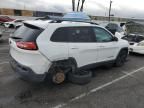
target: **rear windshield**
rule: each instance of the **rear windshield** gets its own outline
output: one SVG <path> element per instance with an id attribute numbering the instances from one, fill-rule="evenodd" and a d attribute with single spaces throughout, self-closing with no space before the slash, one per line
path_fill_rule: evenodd
<path id="1" fill-rule="evenodd" d="M 14 39 L 15 39 L 26 42 L 35 42 L 40 33 L 44 30 L 40 28 L 32 25 L 26 24 L 24 24 L 24 25 L 17 29 L 12 37 Z"/>

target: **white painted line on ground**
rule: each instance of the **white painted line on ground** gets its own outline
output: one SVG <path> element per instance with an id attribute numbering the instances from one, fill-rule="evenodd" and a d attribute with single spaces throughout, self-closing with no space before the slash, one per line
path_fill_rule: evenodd
<path id="1" fill-rule="evenodd" d="M 10 62 L 1 62 L 0 65 L 7 64 Z"/>
<path id="2" fill-rule="evenodd" d="M 125 71 L 122 71 L 122 73 L 126 74 L 131 77 L 134 78 L 139 81 L 140 80 L 136 78 L 138 77 L 134 77 L 136 76 Z"/>
<path id="3" fill-rule="evenodd" d="M 133 77 L 133 75 L 125 71 L 123 71 L 121 72 L 129 76 Z"/>
<path id="4" fill-rule="evenodd" d="M 91 94 L 98 91 L 99 90 L 100 90 L 115 83 L 125 78 L 138 72 L 143 69 L 144 69 L 144 67 L 142 67 L 138 69 L 130 72 L 114 80 L 112 80 L 112 81 L 100 86 L 89 91 L 90 92 L 83 93 L 78 96 L 74 98 L 73 98 L 66 103 L 63 103 L 58 105 L 52 108 L 61 108 L 67 105 L 72 102 L 82 98 Z"/>

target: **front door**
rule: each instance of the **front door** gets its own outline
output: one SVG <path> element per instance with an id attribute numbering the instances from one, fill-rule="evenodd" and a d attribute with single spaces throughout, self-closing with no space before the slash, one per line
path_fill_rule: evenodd
<path id="1" fill-rule="evenodd" d="M 69 55 L 70 57 L 74 57 L 76 59 L 78 67 L 82 67 L 90 64 L 96 63 L 98 59 L 98 47 L 95 41 L 95 37 L 93 32 L 93 28 L 91 27 L 72 27 L 70 28 L 69 29 Z"/>
<path id="2" fill-rule="evenodd" d="M 119 50 L 119 46 L 117 41 L 113 41 L 113 35 L 106 30 L 102 28 L 98 27 L 95 27 L 94 30 L 95 35 L 96 39 L 96 43 L 99 45 L 98 48 L 99 46 L 98 50 L 98 54 L 99 58 L 98 56 L 98 61 L 101 62 L 105 61 L 114 60 L 116 57 Z"/>

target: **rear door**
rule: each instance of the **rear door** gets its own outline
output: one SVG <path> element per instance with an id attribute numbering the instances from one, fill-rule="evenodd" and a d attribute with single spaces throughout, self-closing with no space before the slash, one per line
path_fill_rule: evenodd
<path id="1" fill-rule="evenodd" d="M 95 34 L 96 40 L 96 42 L 99 48 L 98 49 L 98 61 L 101 62 L 105 61 L 114 60 L 116 57 L 119 50 L 119 43 L 117 41 L 113 41 L 113 37 L 109 32 L 102 28 L 98 27 L 94 27 L 93 29 Z"/>
<path id="2" fill-rule="evenodd" d="M 80 67 L 95 63 L 98 59 L 98 47 L 95 41 L 94 33 L 93 32 L 92 27 L 70 27 L 72 28 L 68 28 L 69 38 L 69 57 L 74 57 L 77 62 L 78 67 Z"/>
<path id="3" fill-rule="evenodd" d="M 39 49 L 41 52 L 42 53 L 51 61 L 53 61 L 64 60 L 68 58 L 68 39 L 67 30 L 63 27 L 58 27 L 55 25 L 51 25 L 41 34 L 43 35 L 39 36 L 38 40 L 37 40 L 39 48 Z"/>

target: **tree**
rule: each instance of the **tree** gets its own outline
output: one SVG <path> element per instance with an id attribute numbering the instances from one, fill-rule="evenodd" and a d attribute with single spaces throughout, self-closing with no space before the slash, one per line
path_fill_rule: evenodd
<path id="1" fill-rule="evenodd" d="M 85 2 L 85 0 L 82 0 L 82 4 L 80 9 L 81 13 L 83 11 L 83 7 Z"/>
<path id="2" fill-rule="evenodd" d="M 79 0 L 78 0 L 77 9 L 76 11 L 79 11 L 79 6 L 81 1 L 82 1 L 82 4 L 80 8 L 80 11 L 83 11 L 83 7 L 84 7 L 85 0 Z M 72 11 L 75 11 L 75 0 L 72 0 Z"/>
<path id="3" fill-rule="evenodd" d="M 72 0 L 72 10 L 75 11 L 75 0 Z"/>
<path id="4" fill-rule="evenodd" d="M 80 0 L 78 0 L 77 11 L 79 11 L 79 8 Z"/>

